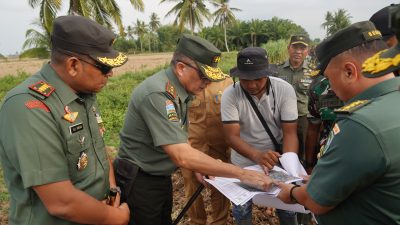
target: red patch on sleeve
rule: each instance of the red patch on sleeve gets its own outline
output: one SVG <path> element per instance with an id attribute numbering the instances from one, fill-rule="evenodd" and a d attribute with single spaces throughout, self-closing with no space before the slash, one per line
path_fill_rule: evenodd
<path id="1" fill-rule="evenodd" d="M 44 110 L 46 112 L 50 112 L 50 109 L 42 102 L 38 100 L 30 100 L 25 103 L 25 106 L 29 109 L 38 108 Z"/>

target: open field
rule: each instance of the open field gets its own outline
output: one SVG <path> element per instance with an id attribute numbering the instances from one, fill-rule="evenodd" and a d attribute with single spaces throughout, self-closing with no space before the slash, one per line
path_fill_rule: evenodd
<path id="1" fill-rule="evenodd" d="M 172 57 L 172 53 L 156 53 L 152 54 L 147 54 L 129 55 L 129 59 L 126 64 L 118 68 L 114 69 L 114 75 L 118 75 L 123 74 L 127 72 L 135 72 L 145 70 L 153 69 L 161 65 L 169 63 Z M 15 59 L 1 60 L 0 58 L 0 77 L 3 77 L 7 75 L 15 75 L 21 72 L 25 72 L 29 74 L 33 74 L 39 70 L 43 64 L 48 62 L 48 59 Z"/>

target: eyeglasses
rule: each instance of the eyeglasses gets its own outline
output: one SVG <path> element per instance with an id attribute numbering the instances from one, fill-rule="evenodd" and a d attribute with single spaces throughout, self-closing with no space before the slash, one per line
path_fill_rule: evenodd
<path id="1" fill-rule="evenodd" d="M 107 77 L 108 77 L 108 75 L 113 68 L 105 65 L 94 63 L 89 62 L 86 60 L 85 60 L 78 56 L 71 53 L 68 53 L 64 51 L 62 53 L 69 56 L 74 57 L 82 61 L 95 67 L 99 70 L 100 70 L 103 75 Z"/>
<path id="2" fill-rule="evenodd" d="M 195 72 L 196 70 L 199 76 L 202 81 L 210 81 L 210 79 L 204 75 L 202 71 L 199 69 L 188 63 L 181 61 L 177 60 L 177 62 L 180 62 L 189 67 L 195 70 Z"/>

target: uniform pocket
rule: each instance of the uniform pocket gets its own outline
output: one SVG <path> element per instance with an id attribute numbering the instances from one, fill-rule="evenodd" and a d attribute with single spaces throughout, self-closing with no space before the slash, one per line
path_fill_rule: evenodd
<path id="1" fill-rule="evenodd" d="M 71 135 L 67 142 L 67 152 L 66 154 L 68 162 L 70 178 L 73 184 L 77 184 L 76 183 L 81 181 L 90 175 L 95 172 L 96 157 L 92 149 L 90 149 L 91 140 L 89 135 L 84 132 L 78 132 Z"/>

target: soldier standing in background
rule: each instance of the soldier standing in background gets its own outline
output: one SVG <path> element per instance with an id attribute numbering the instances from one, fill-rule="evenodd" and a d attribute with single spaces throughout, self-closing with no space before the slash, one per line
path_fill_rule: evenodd
<path id="1" fill-rule="evenodd" d="M 308 103 L 307 91 L 311 81 L 310 75 L 312 70 L 309 66 L 307 61 L 305 60 L 308 54 L 309 50 L 309 38 L 304 35 L 292 35 L 288 47 L 289 58 L 282 64 L 278 66 L 278 72 L 277 77 L 283 79 L 289 83 L 294 87 L 296 94 L 297 99 L 298 117 L 298 125 L 297 127 L 299 143 L 299 157 L 301 161 L 304 161 L 304 147 L 307 129 L 307 119 L 308 111 L 307 107 Z"/>

